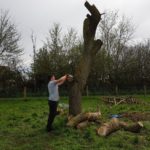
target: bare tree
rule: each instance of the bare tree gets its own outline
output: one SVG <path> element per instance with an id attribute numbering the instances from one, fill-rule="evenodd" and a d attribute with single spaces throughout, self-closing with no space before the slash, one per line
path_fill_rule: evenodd
<path id="1" fill-rule="evenodd" d="M 150 72 L 150 58 L 149 60 L 150 54 L 150 41 L 148 38 L 147 40 L 141 43 L 137 44 L 134 48 L 136 56 L 136 62 L 137 68 L 136 77 L 138 77 L 138 81 L 140 85 L 141 83 L 141 88 L 143 85 L 144 91 L 145 96 L 147 92 L 146 88 L 147 90 L 147 85 L 149 84 L 150 78 L 149 76 Z"/>
<path id="2" fill-rule="evenodd" d="M 36 37 L 33 31 L 32 31 L 31 35 L 31 39 L 33 48 L 33 73 L 34 87 L 34 91 L 36 91 L 36 69 L 35 71 L 36 67 L 35 69 L 35 63 L 36 59 L 35 61 L 36 57 Z"/>
<path id="3" fill-rule="evenodd" d="M 63 40 L 63 46 L 64 50 L 68 52 L 70 50 L 75 47 L 78 43 L 78 39 L 76 30 L 72 28 L 68 29 L 68 30 L 67 34 L 64 35 Z"/>
<path id="4" fill-rule="evenodd" d="M 107 52 L 109 57 L 113 58 L 112 59 L 109 63 L 108 65 L 109 69 L 109 74 L 110 80 L 114 83 L 116 91 L 116 94 L 118 94 L 118 84 L 119 74 L 120 68 L 124 67 L 120 64 L 122 64 L 123 57 L 128 45 L 134 33 L 135 29 L 130 20 L 124 16 L 123 15 L 120 19 L 118 16 L 118 12 L 117 11 L 115 12 L 106 12 L 102 21 L 99 27 L 100 27 L 100 33 L 101 33 L 104 44 L 104 48 Z"/>
<path id="5" fill-rule="evenodd" d="M 66 56 L 67 61 L 65 62 L 67 62 L 67 66 L 68 66 L 66 70 L 68 70 L 69 73 L 73 73 L 75 69 L 75 67 L 78 62 L 81 55 L 81 53 L 83 45 L 83 41 L 77 36 L 77 32 L 74 30 L 76 29 L 70 28 L 66 34 L 64 35 L 63 40 L 63 49 L 67 57 Z"/>
<path id="6" fill-rule="evenodd" d="M 14 61 L 10 64 L 14 63 L 18 63 L 19 57 L 22 54 L 23 50 L 22 48 L 21 50 L 19 43 L 21 39 L 21 37 L 16 28 L 16 25 L 12 23 L 11 19 L 10 19 L 8 11 L 5 11 L 1 10 L 0 13 L 0 63 L 6 64 L 10 63 L 10 60 Z"/>

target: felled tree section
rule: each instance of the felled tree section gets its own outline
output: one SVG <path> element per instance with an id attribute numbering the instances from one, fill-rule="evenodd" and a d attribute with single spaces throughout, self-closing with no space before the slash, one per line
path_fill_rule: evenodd
<path id="1" fill-rule="evenodd" d="M 141 129 L 142 127 L 143 129 L 143 125 L 142 122 L 138 121 L 140 122 L 129 124 L 127 124 L 123 122 L 119 124 L 123 124 L 121 125 L 124 130 L 127 131 L 134 132 L 135 133 L 139 133 Z"/>
<path id="2" fill-rule="evenodd" d="M 106 136 L 114 132 L 115 131 L 119 130 L 120 128 L 119 122 L 118 119 L 114 118 L 109 122 L 105 123 L 101 126 L 101 127 L 97 129 L 97 134 L 102 136 Z"/>
<path id="3" fill-rule="evenodd" d="M 86 127 L 90 121 L 95 121 L 100 119 L 101 115 L 101 113 L 99 112 L 84 112 L 86 113 L 81 113 L 69 119 L 67 125 L 69 127 L 75 127 L 79 129 L 80 128 Z"/>
<path id="4" fill-rule="evenodd" d="M 143 128 L 143 124 L 140 122 L 129 124 L 125 122 L 121 121 L 120 120 L 116 118 L 112 118 L 109 122 L 102 124 L 102 125 L 101 127 L 97 129 L 97 134 L 101 136 L 107 136 L 114 132 L 118 130 L 123 129 L 126 131 L 134 132 L 136 133 L 140 132 L 141 128 Z"/>

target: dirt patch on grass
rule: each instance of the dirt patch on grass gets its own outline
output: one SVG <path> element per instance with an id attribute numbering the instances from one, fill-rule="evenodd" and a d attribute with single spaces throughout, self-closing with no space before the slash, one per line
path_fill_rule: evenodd
<path id="1" fill-rule="evenodd" d="M 133 121 L 150 121 L 150 112 L 127 112 L 120 115 L 124 118 L 127 118 Z"/>

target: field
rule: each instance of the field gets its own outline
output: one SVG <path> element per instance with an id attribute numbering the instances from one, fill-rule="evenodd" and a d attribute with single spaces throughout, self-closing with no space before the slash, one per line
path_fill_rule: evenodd
<path id="1" fill-rule="evenodd" d="M 85 149 L 92 150 L 150 150 L 150 121 L 143 121 L 144 127 L 140 133 L 133 133 L 122 130 L 117 131 L 106 137 L 101 137 L 96 134 L 96 130 L 100 125 L 96 124 L 92 124 L 88 127 L 82 130 L 78 130 L 73 128 L 66 127 L 67 115 L 60 115 L 55 118 L 54 126 L 55 130 L 48 134 L 45 130 L 47 120 L 48 112 L 47 98 L 28 98 L 26 99 L 1 99 L 0 102 L 0 150 L 87 150 Z M 110 118 L 110 114 L 118 114 L 124 112 L 150 112 L 150 105 L 134 104 L 121 104 L 111 107 L 107 105 L 102 102 L 102 97 L 97 96 L 89 97 L 83 97 L 82 105 L 83 111 L 96 111 L 98 105 L 99 106 L 102 114 L 102 120 L 107 122 Z M 150 96 L 135 96 L 139 99 L 146 103 L 150 103 Z M 59 103 L 68 103 L 67 97 L 62 97 Z"/>

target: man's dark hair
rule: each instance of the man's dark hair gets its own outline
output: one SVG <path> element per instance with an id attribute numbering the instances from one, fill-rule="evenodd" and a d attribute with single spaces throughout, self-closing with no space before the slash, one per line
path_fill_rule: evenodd
<path id="1" fill-rule="evenodd" d="M 48 80 L 50 80 L 52 76 L 54 76 L 56 75 L 52 73 L 48 75 Z"/>

